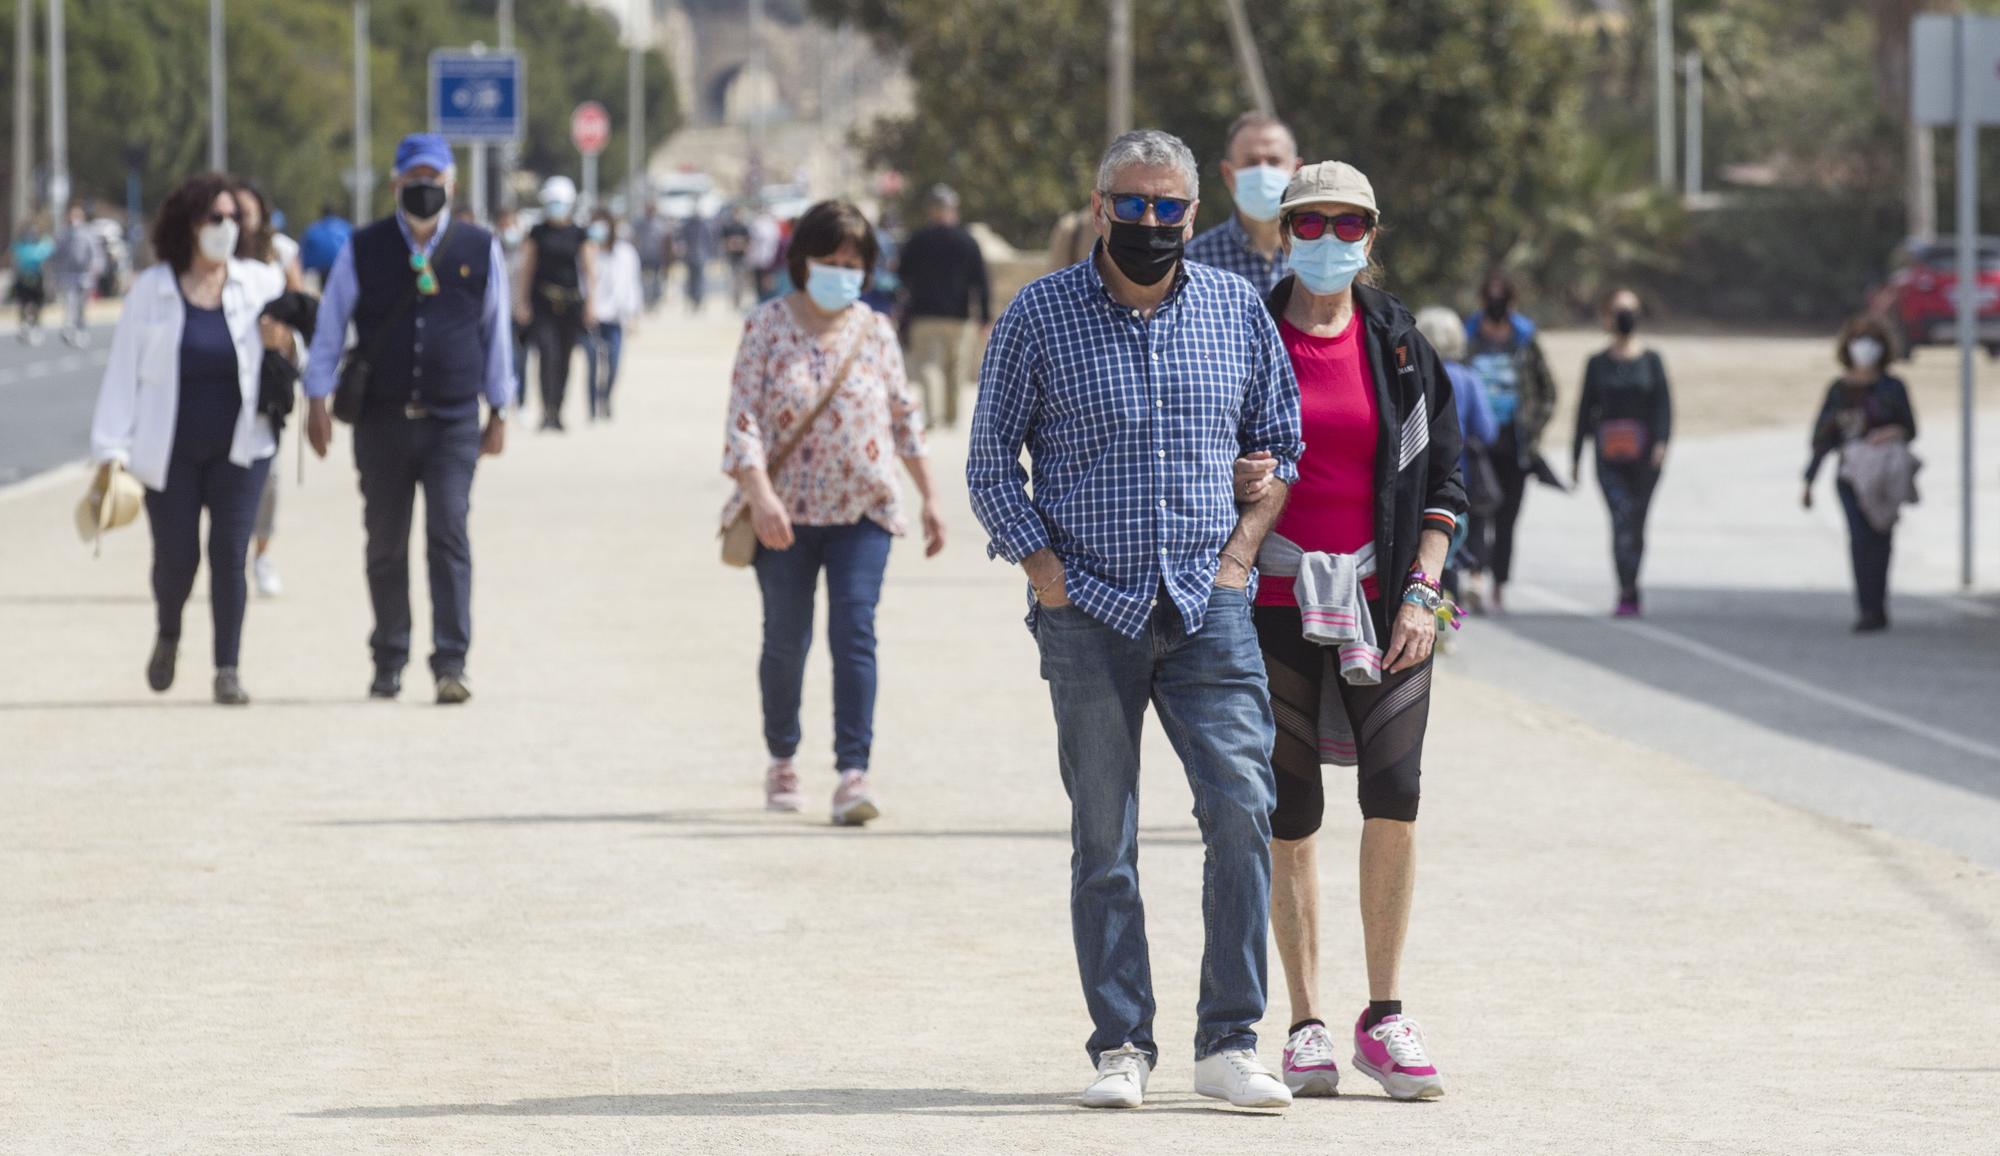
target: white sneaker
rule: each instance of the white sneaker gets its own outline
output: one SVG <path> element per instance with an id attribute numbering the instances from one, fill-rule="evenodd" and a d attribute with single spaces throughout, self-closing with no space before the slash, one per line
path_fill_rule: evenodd
<path id="1" fill-rule="evenodd" d="M 1339 1072 L 1332 1035 L 1323 1024 L 1313 1023 L 1304 1026 L 1290 1036 L 1284 1052 L 1283 1077 L 1286 1085 L 1296 1097 L 1329 1097 L 1338 1095 Z"/>
<path id="2" fill-rule="evenodd" d="M 1228 1101 L 1232 1106 L 1251 1108 L 1285 1108 L 1292 1104 L 1292 1094 L 1284 1084 L 1258 1061 L 1254 1052 L 1248 1049 L 1235 1049 L 1212 1054 L 1197 1061 L 1195 1069 L 1195 1090 L 1200 1095 Z"/>
<path id="3" fill-rule="evenodd" d="M 841 772 L 838 785 L 832 801 L 832 823 L 837 826 L 860 826 L 880 816 L 880 810 L 872 791 L 866 770 L 848 769 Z"/>
<path id="4" fill-rule="evenodd" d="M 1096 1079 L 1081 1093 L 1080 1102 L 1085 1108 L 1138 1108 L 1142 1103 L 1151 1065 L 1143 1052 L 1128 1043 L 1119 1048 L 1101 1053 L 1098 1062 Z"/>
<path id="5" fill-rule="evenodd" d="M 803 798 L 797 773 L 791 759 L 773 759 L 767 770 L 765 785 L 767 810 L 775 812 L 795 813 L 803 810 Z"/>
<path id="6" fill-rule="evenodd" d="M 283 589 L 283 584 L 272 558 L 267 554 L 254 557 L 253 570 L 256 589 L 259 595 L 267 598 L 280 596 Z"/>

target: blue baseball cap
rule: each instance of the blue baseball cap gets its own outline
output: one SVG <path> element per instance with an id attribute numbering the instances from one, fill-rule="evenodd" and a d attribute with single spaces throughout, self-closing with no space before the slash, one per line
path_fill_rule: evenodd
<path id="1" fill-rule="evenodd" d="M 433 168 L 441 173 L 454 169 L 455 163 L 451 147 L 441 136 L 425 133 L 415 133 L 407 136 L 399 143 L 395 156 L 393 172 L 399 175 L 415 167 L 425 166 Z"/>

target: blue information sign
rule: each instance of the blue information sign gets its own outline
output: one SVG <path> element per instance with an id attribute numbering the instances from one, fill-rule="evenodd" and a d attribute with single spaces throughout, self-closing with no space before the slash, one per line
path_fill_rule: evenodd
<path id="1" fill-rule="evenodd" d="M 456 143 L 494 143 L 519 142 L 524 125 L 521 57 L 511 53 L 439 49 L 429 56 L 429 109 L 431 130 Z"/>

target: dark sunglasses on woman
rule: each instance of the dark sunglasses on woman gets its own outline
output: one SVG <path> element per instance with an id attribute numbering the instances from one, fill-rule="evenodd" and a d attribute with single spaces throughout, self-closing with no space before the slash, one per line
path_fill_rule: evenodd
<path id="1" fill-rule="evenodd" d="M 1293 236 L 1300 240 L 1310 241 L 1319 239 L 1329 231 L 1339 240 L 1346 243 L 1358 242 L 1367 236 L 1374 226 L 1372 218 L 1365 214 L 1346 214 L 1332 215 L 1309 211 L 1296 213 L 1290 217 L 1289 226 Z"/>
<path id="2" fill-rule="evenodd" d="M 211 225 L 217 225 L 227 222 L 241 223 L 241 218 L 239 214 L 210 211 L 207 215 L 206 222 Z"/>
<path id="3" fill-rule="evenodd" d="M 1163 196 L 1149 197 L 1138 194 L 1113 194 L 1106 195 L 1112 219 L 1121 223 L 1138 223 L 1143 219 L 1150 206 L 1161 226 L 1182 225 L 1192 202 L 1185 198 Z"/>

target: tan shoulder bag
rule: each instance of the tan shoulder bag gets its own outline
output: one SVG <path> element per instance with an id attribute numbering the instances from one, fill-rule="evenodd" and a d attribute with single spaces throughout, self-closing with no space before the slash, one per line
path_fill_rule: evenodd
<path id="1" fill-rule="evenodd" d="M 863 330 L 856 335 L 848 352 L 840 363 L 827 387 L 792 437 L 778 448 L 767 461 L 766 472 L 775 482 L 777 474 L 839 392 L 866 339 L 866 328 L 856 325 Z M 719 533 L 721 561 L 726 565 L 740 569 L 752 564 L 759 544 L 746 498 L 736 515 Z"/>

